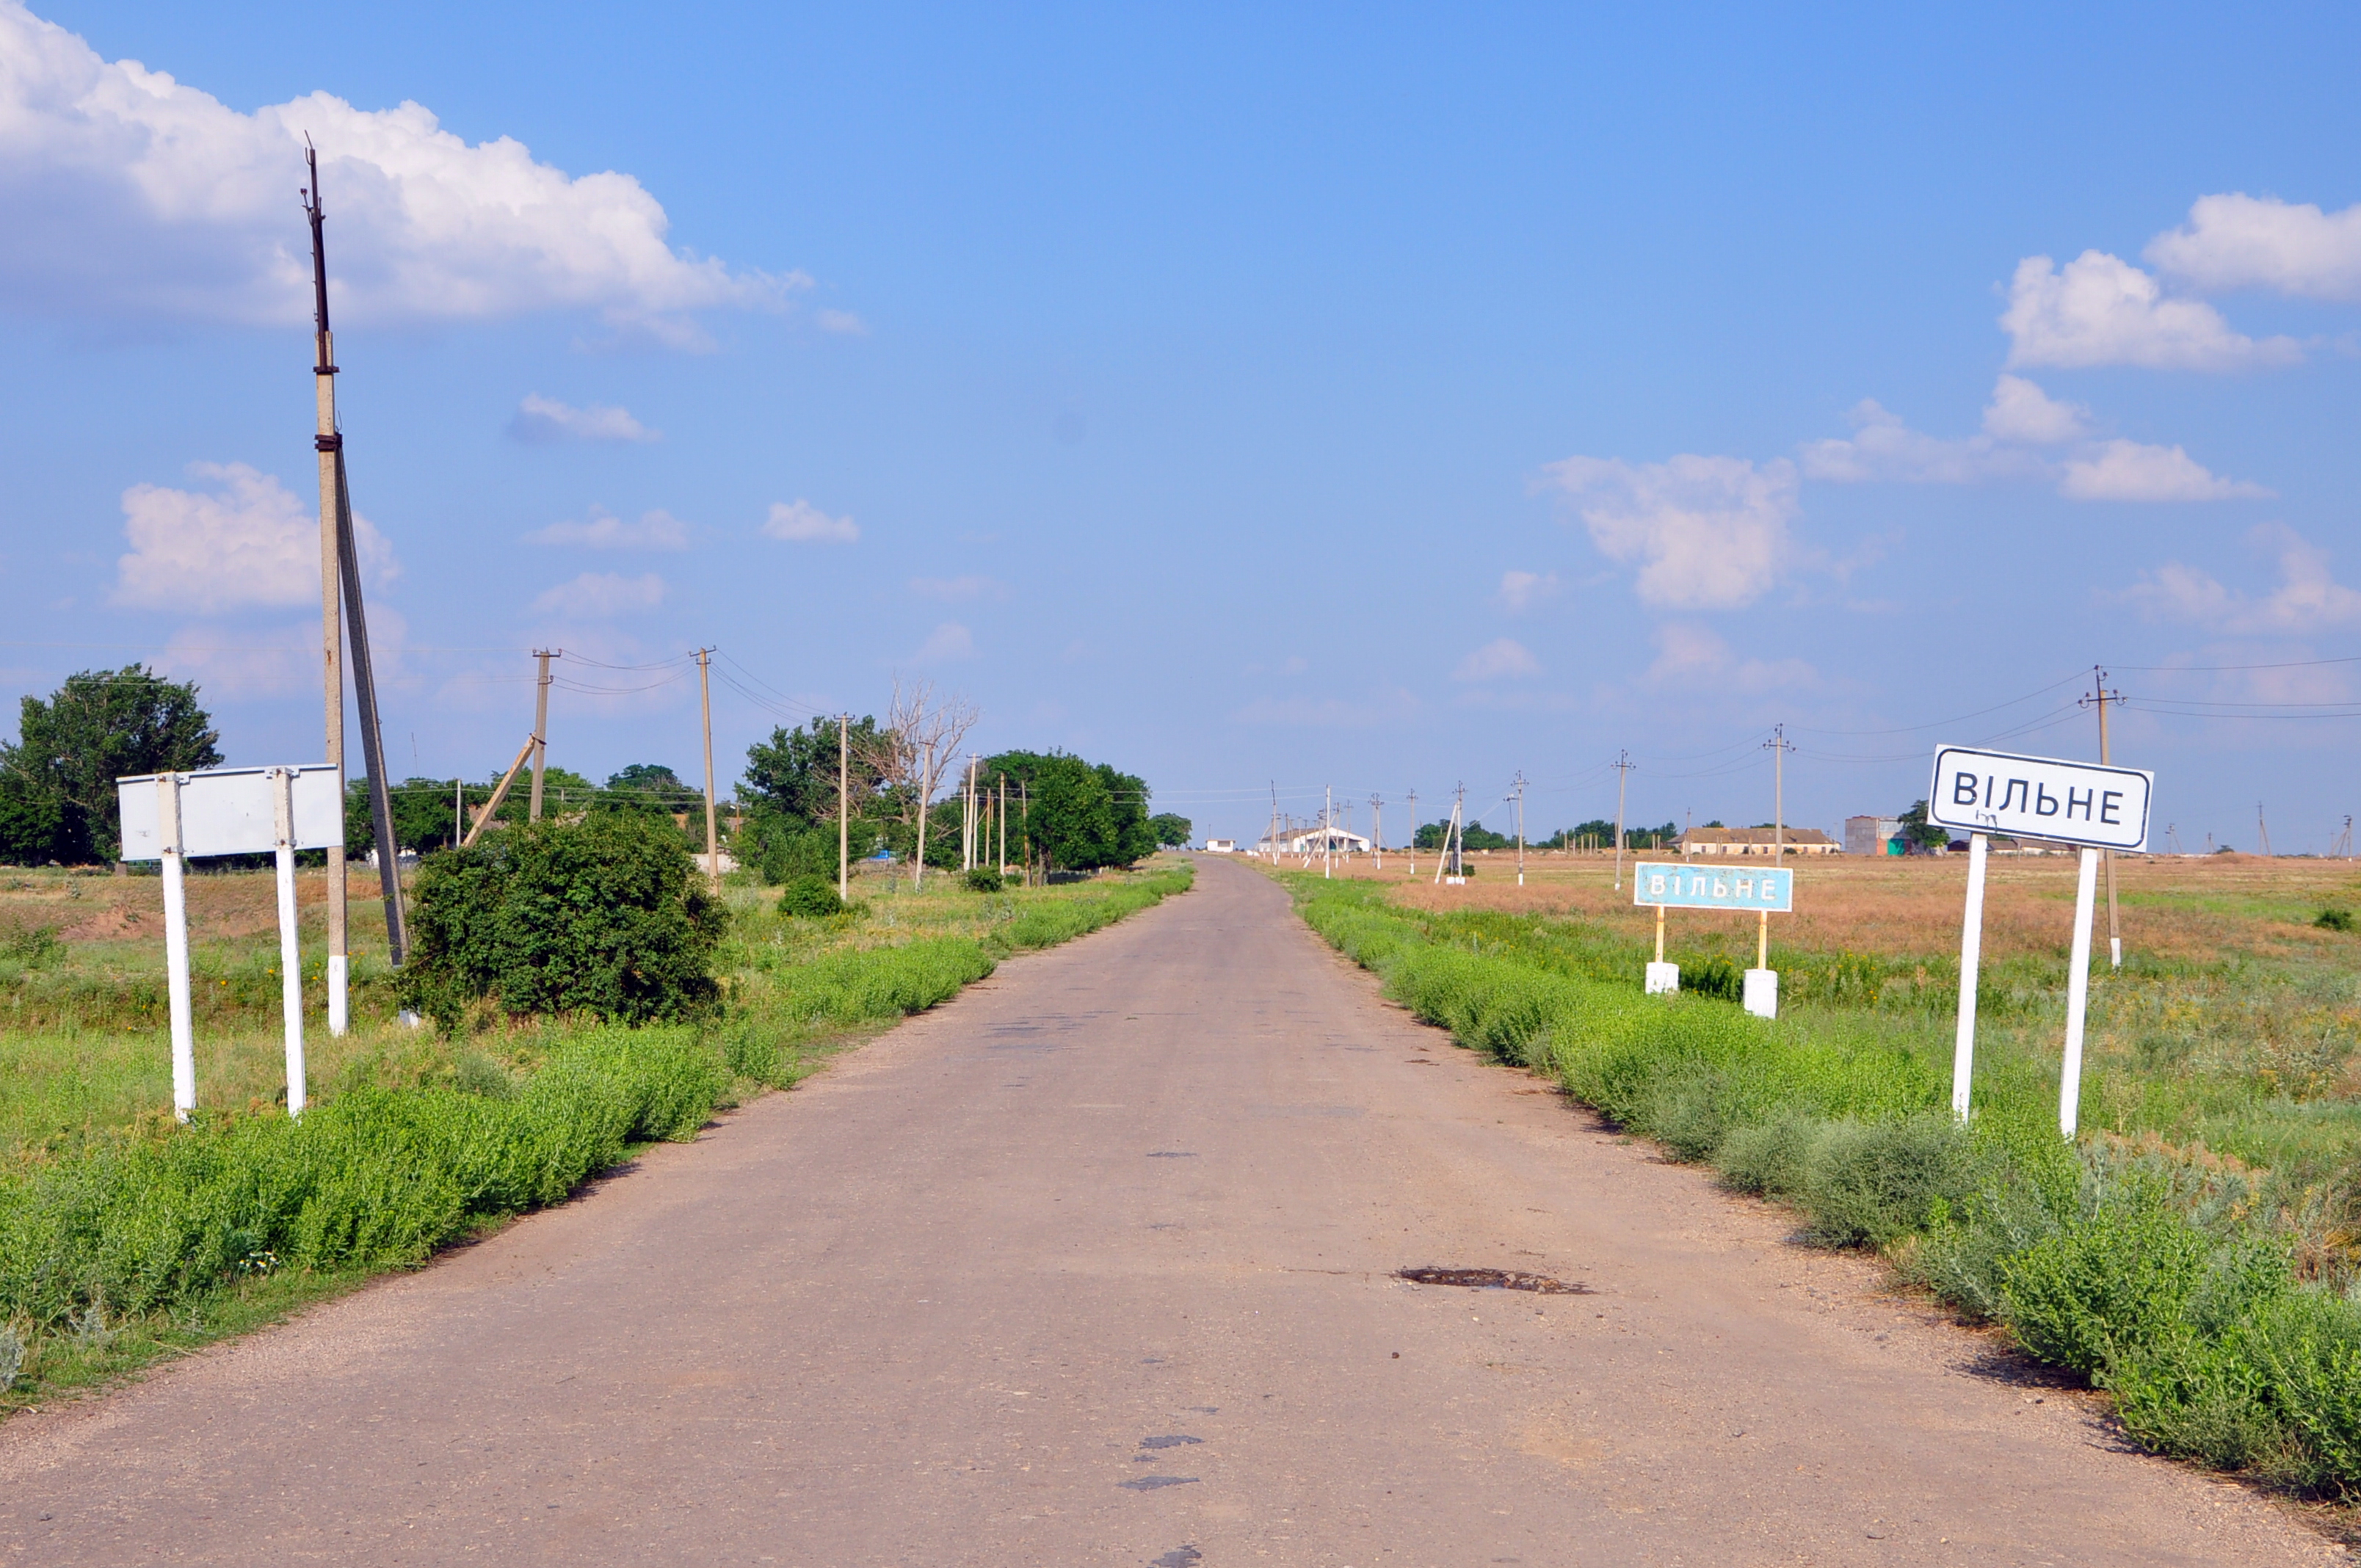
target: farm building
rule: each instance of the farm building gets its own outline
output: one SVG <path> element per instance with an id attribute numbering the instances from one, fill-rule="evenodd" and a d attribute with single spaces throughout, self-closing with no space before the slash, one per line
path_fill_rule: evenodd
<path id="1" fill-rule="evenodd" d="M 1773 828 L 1691 828 L 1681 836 L 1680 846 L 1685 855 L 1724 856 L 1772 856 L 1781 836 Z M 1823 831 L 1817 828 L 1789 827 L 1784 832 L 1784 850 L 1789 854 L 1821 855 L 1838 853 L 1840 847 Z"/>

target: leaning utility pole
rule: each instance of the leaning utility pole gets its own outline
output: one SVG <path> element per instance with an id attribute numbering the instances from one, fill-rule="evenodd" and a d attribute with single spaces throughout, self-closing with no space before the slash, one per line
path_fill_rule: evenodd
<path id="1" fill-rule="evenodd" d="M 1616 825 L 1616 839 L 1615 887 L 1620 893 L 1625 835 L 1625 807 L 1629 773 L 1632 765 L 1629 762 L 1628 751 L 1619 751 L 1619 760 L 1614 765 L 1619 773 L 1618 815 Z"/>
<path id="2" fill-rule="evenodd" d="M 2264 806 L 2262 802 L 2257 803 L 2258 838 L 2258 854 L 2267 858 L 2271 857 L 2273 853 L 2268 833 L 2267 821 L 2264 815 Z"/>
<path id="3" fill-rule="evenodd" d="M 315 440 L 320 484 L 324 684 L 326 760 L 335 771 L 340 808 L 344 795 L 343 641 L 339 593 L 353 623 L 356 679 L 373 825 L 386 916 L 390 962 L 400 967 L 407 948 L 395 841 L 364 609 L 343 444 L 335 415 L 334 357 L 324 257 L 324 212 L 320 194 L 316 152 L 307 145 L 308 189 L 301 192 L 311 232 L 315 296 Z M 346 878 L 343 846 L 326 850 L 328 889 L 327 1013 L 331 1034 L 341 1036 L 347 1030 L 349 965 Z"/>
<path id="4" fill-rule="evenodd" d="M 2092 696 L 2081 699 L 2081 706 L 2096 707 L 2102 764 L 2111 762 L 2106 707 L 2112 702 L 2119 706 L 2122 700 L 2120 691 L 2111 691 L 2105 686 L 2106 672 L 2101 666 L 2094 666 L 2094 689 Z M 2103 849 L 2101 855 L 2104 873 L 2112 968 L 2120 969 L 2122 962 L 2122 948 L 2114 850 Z"/>
<path id="5" fill-rule="evenodd" d="M 551 651 L 534 650 L 538 665 L 533 745 L 528 812 L 528 821 L 539 821 L 543 816 L 545 756 L 546 718 L 551 680 L 550 670 Z"/>
<path id="6" fill-rule="evenodd" d="M 722 883 L 719 861 L 714 771 L 710 721 L 709 685 L 709 648 L 700 648 L 695 654 L 700 672 L 700 692 L 704 750 L 705 779 L 704 797 L 708 873 L 714 892 L 719 895 Z"/>

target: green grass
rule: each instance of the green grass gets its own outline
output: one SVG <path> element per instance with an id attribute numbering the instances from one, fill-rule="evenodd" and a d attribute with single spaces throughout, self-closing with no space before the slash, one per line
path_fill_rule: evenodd
<path id="1" fill-rule="evenodd" d="M 2003 1322 L 2026 1351 L 2114 1391 L 2126 1429 L 2153 1448 L 2313 1494 L 2361 1494 L 2361 1270 L 2356 1257 L 2361 1115 L 2343 1088 L 2356 1052 L 2353 970 L 2308 959 L 2132 966 L 2094 987 L 2083 1136 L 2070 1145 L 2057 1135 L 2055 1030 L 2062 1021 L 2063 973 L 2043 959 L 2004 964 L 1986 995 L 1971 1126 L 1948 1115 L 1951 1018 L 1939 969 L 1863 955 L 1784 955 L 1808 997 L 1772 1023 L 1708 995 L 1642 995 L 1640 950 L 1573 920 L 1479 912 L 1425 915 L 1392 908 L 1374 885 L 1286 875 L 1309 925 L 1383 980 L 1388 993 L 1466 1045 L 1554 1077 L 1574 1096 L 1686 1159 L 1716 1165 L 1728 1186 L 1791 1202 L 1817 1243 L 1882 1248 L 1905 1273 L 1970 1315 Z"/>
<path id="2" fill-rule="evenodd" d="M 197 969 L 219 992 L 200 1020 L 202 1112 L 185 1127 L 169 1117 L 169 1047 L 137 999 L 144 979 L 119 944 L 40 944 L 39 961 L 6 977 L 16 1019 L 40 1018 L 49 1027 L 0 1030 L 0 1123 L 12 1140 L 0 1158 L 0 1367 L 23 1354 L 0 1410 L 46 1400 L 263 1321 L 565 1196 L 646 1141 L 690 1138 L 719 1105 L 799 1080 L 833 1048 L 949 998 L 1011 953 L 1072 938 L 1188 888 L 1192 872 L 1187 866 L 1062 887 L 979 895 L 944 877 L 921 894 L 887 884 L 850 911 L 820 921 L 781 916 L 768 889 L 732 887 L 733 924 L 722 953 L 727 1005 L 710 1025 L 628 1028 L 574 1019 L 493 1022 L 448 1036 L 399 1026 L 380 975 L 356 989 L 356 1028 L 340 1042 L 315 1031 L 313 1106 L 296 1122 L 255 1089 L 279 1070 L 276 959 L 226 944 Z"/>

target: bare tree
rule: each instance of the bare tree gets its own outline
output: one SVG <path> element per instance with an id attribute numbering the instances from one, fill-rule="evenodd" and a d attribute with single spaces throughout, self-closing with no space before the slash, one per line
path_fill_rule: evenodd
<path id="1" fill-rule="evenodd" d="M 888 714 L 869 758 L 872 765 L 895 791 L 900 805 L 900 819 L 914 828 L 912 866 L 914 888 L 922 886 L 928 814 L 931 797 L 979 715 L 973 704 L 957 696 L 938 696 L 930 682 L 919 678 L 906 686 L 897 676 Z"/>

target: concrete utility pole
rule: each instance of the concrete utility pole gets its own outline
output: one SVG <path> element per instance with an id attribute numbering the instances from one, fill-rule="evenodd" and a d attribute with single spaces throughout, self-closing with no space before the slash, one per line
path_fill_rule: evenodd
<path id="1" fill-rule="evenodd" d="M 1416 807 L 1417 795 L 1415 790 L 1407 792 L 1407 803 L 1411 819 L 1407 852 L 1409 859 L 1408 872 L 1411 877 L 1415 877 L 1415 839 L 1418 825 Z"/>
<path id="2" fill-rule="evenodd" d="M 1518 865 L 1518 886 L 1524 886 L 1525 864 L 1524 796 L 1526 782 L 1520 769 L 1514 779 Z"/>
<path id="3" fill-rule="evenodd" d="M 2106 674 L 2103 667 L 2094 666 L 2094 688 L 2092 695 L 2081 699 L 2081 706 L 2096 707 L 2102 764 L 2111 763 L 2107 708 L 2110 703 L 2121 704 L 2120 691 L 2111 691 L 2105 686 Z M 2112 968 L 2120 969 L 2123 958 L 2114 851 L 2101 850 L 2108 912 L 2108 923 Z"/>
<path id="4" fill-rule="evenodd" d="M 700 691 L 705 766 L 705 815 L 708 871 L 712 887 L 718 897 L 721 889 L 721 874 L 719 861 L 714 771 L 710 721 L 709 685 L 709 648 L 700 648 L 696 654 L 700 672 Z"/>
<path id="5" fill-rule="evenodd" d="M 1334 803 L 1333 785 L 1326 786 L 1322 834 L 1323 849 L 1323 879 L 1333 878 L 1334 852 Z"/>
<path id="6" fill-rule="evenodd" d="M 1784 754 L 1793 747 L 1784 740 L 1784 723 L 1774 725 L 1773 738 L 1763 744 L 1774 752 L 1774 858 L 1784 861 Z"/>
<path id="7" fill-rule="evenodd" d="M 341 581 L 337 462 L 342 442 L 336 426 L 334 359 L 324 268 L 324 214 L 319 193 L 315 154 L 306 148 L 312 183 L 305 207 L 312 226 L 315 280 L 315 448 L 318 455 L 325 760 L 335 769 L 340 803 L 344 794 L 344 681 L 339 598 Z M 347 1031 L 348 944 L 345 853 L 341 844 L 325 849 L 327 892 L 327 1021 L 331 1035 L 341 1036 Z"/>
<path id="8" fill-rule="evenodd" d="M 549 690 L 551 683 L 550 665 L 551 651 L 534 650 L 534 655 L 538 663 L 536 709 L 533 738 L 533 745 L 528 812 L 528 821 L 539 821 L 543 816 L 546 726 Z"/>
<path id="9" fill-rule="evenodd" d="M 1629 773 L 1631 768 L 1627 750 L 1620 751 L 1618 761 L 1614 765 L 1619 773 L 1618 815 L 1616 823 L 1615 864 L 1615 887 L 1620 893 L 1625 838 L 1625 810 Z"/>
<path id="10" fill-rule="evenodd" d="M 1374 794 L 1368 798 L 1372 810 L 1373 834 L 1373 868 L 1381 871 L 1383 842 L 1380 795 Z"/>
<path id="11" fill-rule="evenodd" d="M 849 897 L 849 713 L 840 716 L 840 863 L 839 894 L 841 901 Z"/>

